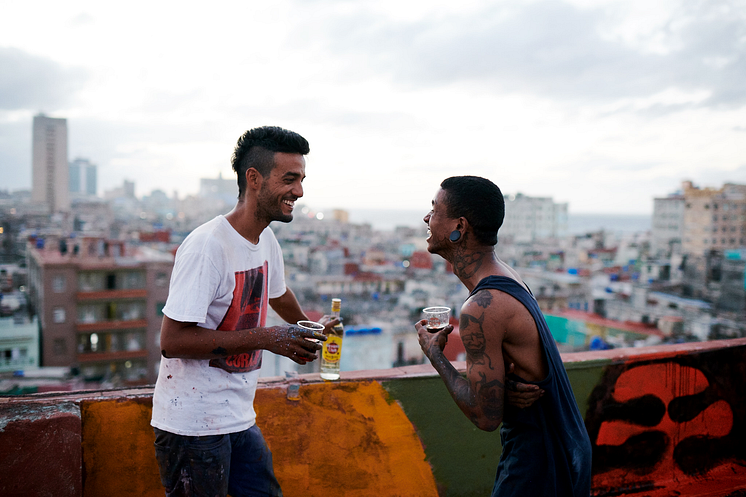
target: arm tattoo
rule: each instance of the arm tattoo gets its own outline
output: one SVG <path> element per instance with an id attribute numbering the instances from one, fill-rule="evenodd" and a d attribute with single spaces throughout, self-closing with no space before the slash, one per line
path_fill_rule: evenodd
<path id="1" fill-rule="evenodd" d="M 476 385 L 478 399 L 484 415 L 491 419 L 503 419 L 503 414 L 505 388 L 503 383 L 497 380 L 487 382 L 485 374 L 480 372 L 479 375 L 481 379 Z"/>
<path id="2" fill-rule="evenodd" d="M 473 300 L 478 306 L 486 309 L 491 303 L 493 299 L 492 295 L 489 291 L 481 290 L 474 296 Z"/>
<path id="3" fill-rule="evenodd" d="M 212 351 L 213 354 L 217 356 L 225 356 L 227 352 L 223 347 L 218 346 L 218 347 L 213 350 Z"/>
<path id="4" fill-rule="evenodd" d="M 485 316 L 484 314 L 479 318 L 462 312 L 462 318 L 465 322 L 463 328 L 464 332 L 469 327 L 468 333 L 463 333 L 461 337 L 463 345 L 471 360 L 472 365 L 484 365 L 486 357 L 488 368 L 493 369 L 489 356 L 485 355 L 486 341 L 483 325 Z"/>

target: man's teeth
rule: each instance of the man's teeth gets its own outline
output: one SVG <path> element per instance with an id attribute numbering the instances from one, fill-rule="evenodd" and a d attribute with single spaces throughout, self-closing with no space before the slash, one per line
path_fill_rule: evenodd
<path id="1" fill-rule="evenodd" d="M 294 205 L 294 201 L 290 200 L 283 200 L 283 202 L 291 207 L 295 206 Z"/>

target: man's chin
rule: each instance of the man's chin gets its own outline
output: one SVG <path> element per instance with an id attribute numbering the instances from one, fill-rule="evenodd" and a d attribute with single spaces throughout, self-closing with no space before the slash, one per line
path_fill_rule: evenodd
<path id="1" fill-rule="evenodd" d="M 292 213 L 290 214 L 284 214 L 273 217 L 273 221 L 276 221 L 284 223 L 288 223 L 292 221 L 293 219 L 293 215 Z"/>

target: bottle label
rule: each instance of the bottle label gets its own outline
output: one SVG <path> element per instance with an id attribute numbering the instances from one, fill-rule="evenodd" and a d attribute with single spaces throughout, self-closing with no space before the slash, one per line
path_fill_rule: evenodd
<path id="1" fill-rule="evenodd" d="M 329 335 L 327 339 L 323 345 L 323 357 L 324 361 L 330 362 L 334 363 L 339 361 L 341 356 L 342 338 L 334 335 Z"/>

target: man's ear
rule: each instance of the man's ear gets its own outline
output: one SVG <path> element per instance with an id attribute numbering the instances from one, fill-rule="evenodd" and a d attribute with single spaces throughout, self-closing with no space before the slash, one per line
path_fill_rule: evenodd
<path id="1" fill-rule="evenodd" d="M 254 168 L 252 167 L 247 169 L 245 173 L 246 185 L 248 190 L 257 191 L 260 189 L 263 182 L 263 176 Z"/>
<path id="2" fill-rule="evenodd" d="M 470 225 L 468 221 L 465 217 L 459 217 L 456 229 L 462 232 L 462 234 L 466 233 L 466 232 L 470 227 Z"/>

